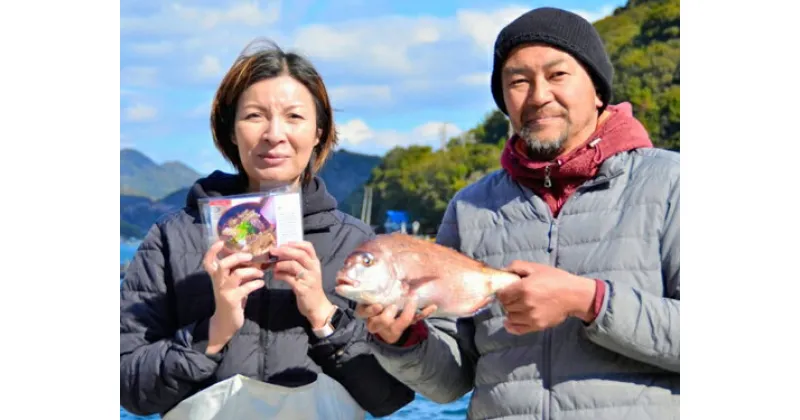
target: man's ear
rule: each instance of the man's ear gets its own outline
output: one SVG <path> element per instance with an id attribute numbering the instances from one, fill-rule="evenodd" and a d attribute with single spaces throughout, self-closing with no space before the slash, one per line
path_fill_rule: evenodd
<path id="1" fill-rule="evenodd" d="M 595 98 L 596 106 L 598 109 L 602 107 L 603 106 L 603 102 L 598 93 Z"/>

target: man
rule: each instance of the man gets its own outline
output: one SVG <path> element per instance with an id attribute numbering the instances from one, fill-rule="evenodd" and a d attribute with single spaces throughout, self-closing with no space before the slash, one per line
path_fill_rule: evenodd
<path id="1" fill-rule="evenodd" d="M 359 307 L 359 314 L 368 319 L 372 347 L 382 366 L 416 391 L 439 403 L 451 402 L 473 390 L 467 417 L 474 419 L 679 419 L 680 383 L 680 218 L 679 155 L 653 147 L 644 128 L 632 115 L 630 104 L 610 105 L 613 71 L 600 37 L 590 23 L 575 14 L 552 8 L 539 8 L 520 16 L 501 31 L 496 41 L 491 89 L 498 107 L 509 116 L 514 132 L 502 155 L 502 169 L 457 192 L 446 211 L 436 240 L 469 256 L 519 274 L 523 280 L 498 293 L 495 304 L 467 319 L 419 319 L 409 304 L 398 316 L 398 308 Z"/>

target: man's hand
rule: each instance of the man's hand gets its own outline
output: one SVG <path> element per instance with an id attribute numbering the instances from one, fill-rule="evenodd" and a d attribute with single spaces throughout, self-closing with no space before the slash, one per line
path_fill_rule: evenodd
<path id="1" fill-rule="evenodd" d="M 554 327 L 565 321 L 567 317 L 574 316 L 587 321 L 591 319 L 593 301 L 596 288 L 595 280 L 577 276 L 563 270 L 546 265 L 521 261 L 513 261 L 505 270 L 519 275 L 521 280 L 498 292 L 496 296 L 507 312 L 506 320 L 503 325 L 510 333 L 518 335 Z"/>

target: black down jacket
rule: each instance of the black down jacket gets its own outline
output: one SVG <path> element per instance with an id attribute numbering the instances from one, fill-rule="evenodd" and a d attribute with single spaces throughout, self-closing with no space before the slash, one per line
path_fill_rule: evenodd
<path id="1" fill-rule="evenodd" d="M 198 212 L 197 198 L 244 193 L 245 189 L 240 177 L 217 171 L 195 183 L 188 194 L 186 208 L 163 217 L 152 226 L 131 262 L 121 286 L 120 307 L 120 404 L 131 413 L 142 415 L 166 412 L 184 399 L 210 385 L 238 374 L 268 382 L 289 386 L 303 385 L 312 382 L 320 370 L 340 382 L 363 408 L 374 416 L 387 416 L 412 401 L 415 393 L 385 372 L 376 361 L 365 342 L 367 335 L 364 321 L 353 316 L 354 304 L 334 294 L 335 273 L 349 252 L 374 234 L 360 221 L 337 210 L 335 199 L 328 193 L 322 180 L 317 178 L 303 188 L 303 218 L 305 239 L 313 244 L 321 261 L 324 287 L 331 302 L 345 310 L 332 336 L 323 340 L 317 339 L 310 330 L 308 322 L 298 311 L 294 294 L 287 284 L 266 277 L 266 286 L 250 295 L 245 308 L 246 323 L 219 354 L 209 357 L 204 352 L 207 344 L 208 322 L 215 308 L 211 280 L 202 267 L 202 258 L 207 247 L 204 230 Z"/>

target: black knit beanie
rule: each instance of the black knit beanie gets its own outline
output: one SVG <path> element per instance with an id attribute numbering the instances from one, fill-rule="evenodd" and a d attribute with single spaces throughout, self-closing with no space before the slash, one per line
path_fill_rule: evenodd
<path id="1" fill-rule="evenodd" d="M 556 8 L 544 7 L 532 10 L 520 16 L 501 30 L 495 43 L 491 87 L 493 97 L 498 107 L 504 114 L 508 114 L 503 97 L 501 78 L 502 67 L 510 51 L 521 44 L 532 43 L 544 43 L 567 52 L 586 66 L 604 105 L 598 110 L 601 114 L 611 100 L 611 89 L 613 78 L 613 68 L 601 38 L 592 24 L 577 14 Z"/>

